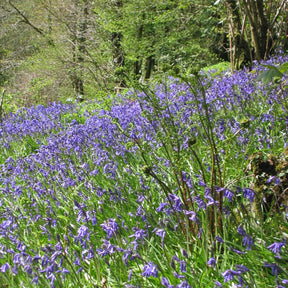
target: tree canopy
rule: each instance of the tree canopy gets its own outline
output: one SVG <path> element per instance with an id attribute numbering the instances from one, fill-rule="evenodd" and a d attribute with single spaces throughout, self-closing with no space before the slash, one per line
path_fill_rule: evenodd
<path id="1" fill-rule="evenodd" d="M 174 0 L 163 1 L 141 0 L 113 0 L 109 1 L 99 0 L 94 1 L 80 0 L 22 0 L 9 0 L 0 5 L 0 86 L 21 103 L 32 104 L 36 98 L 46 102 L 72 96 L 95 97 L 99 91 L 112 92 L 130 85 L 131 81 L 146 81 L 165 74 L 174 76 L 193 73 L 204 67 L 223 61 L 230 61 L 232 70 L 251 66 L 254 60 L 266 59 L 278 49 L 288 50 L 288 40 L 287 1 L 283 0 L 247 0 L 243 1 L 229 0 L 206 0 L 202 1 Z"/>

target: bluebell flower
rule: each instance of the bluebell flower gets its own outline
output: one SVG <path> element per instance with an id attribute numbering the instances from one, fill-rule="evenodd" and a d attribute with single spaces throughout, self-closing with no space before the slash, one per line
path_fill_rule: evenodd
<path id="1" fill-rule="evenodd" d="M 228 189 L 224 189 L 224 191 L 223 196 L 228 199 L 229 202 L 232 202 L 232 198 L 234 197 L 234 193 L 230 190 Z"/>
<path id="2" fill-rule="evenodd" d="M 237 267 L 237 271 L 239 271 L 243 273 L 245 272 L 249 272 L 249 268 L 248 268 L 242 264 L 240 265 L 236 264 L 235 267 L 236 269 Z"/>
<path id="3" fill-rule="evenodd" d="M 187 254 L 186 250 L 182 249 L 182 255 L 187 258 L 188 258 L 188 254 Z"/>
<path id="4" fill-rule="evenodd" d="M 224 278 L 224 282 L 232 281 L 233 280 L 235 276 L 237 276 L 241 275 L 242 272 L 240 271 L 235 271 L 231 269 L 230 269 L 226 270 L 226 271 L 222 273 L 222 275 Z"/>
<path id="5" fill-rule="evenodd" d="M 184 214 L 189 216 L 189 217 L 188 219 L 198 224 L 200 224 L 200 222 L 197 216 L 197 213 L 195 211 L 191 211 L 183 210 Z"/>
<path id="6" fill-rule="evenodd" d="M 182 279 L 187 278 L 183 275 L 178 274 L 175 270 L 173 273 L 175 275 L 173 276 L 179 279 Z"/>
<path id="7" fill-rule="evenodd" d="M 274 180 L 274 185 L 276 186 L 280 184 L 281 181 L 280 181 L 279 177 L 275 176 L 270 176 L 267 181 L 268 184 L 272 183 Z"/>
<path id="8" fill-rule="evenodd" d="M 88 233 L 88 229 L 89 231 L 88 227 L 87 227 L 83 225 L 78 229 L 78 235 L 76 236 L 80 239 L 84 238 Z"/>
<path id="9" fill-rule="evenodd" d="M 187 282 L 187 280 L 182 281 L 180 284 L 179 284 L 175 287 L 177 288 L 192 288 Z"/>
<path id="10" fill-rule="evenodd" d="M 37 285 L 39 280 L 38 274 L 37 273 L 31 281 L 31 284 L 33 284 L 33 283 Z"/>
<path id="11" fill-rule="evenodd" d="M 207 265 L 208 265 L 214 268 L 215 266 L 216 268 L 216 259 L 213 257 L 212 257 L 207 261 Z"/>
<path id="12" fill-rule="evenodd" d="M 64 268 L 62 270 L 62 278 L 64 282 L 65 280 L 65 276 L 68 272 L 69 275 L 70 271 L 68 269 Z"/>
<path id="13" fill-rule="evenodd" d="M 286 241 L 284 242 L 276 242 L 272 244 L 269 246 L 268 247 L 269 250 L 276 254 L 276 253 L 280 253 L 282 248 L 282 247 L 286 245 Z"/>
<path id="14" fill-rule="evenodd" d="M 251 201 L 249 202 L 253 202 L 255 197 L 255 191 L 249 188 L 244 188 L 242 189 L 243 193 L 243 197 L 247 198 L 247 199 Z"/>
<path id="15" fill-rule="evenodd" d="M 50 284 L 51 287 L 56 287 L 54 285 L 55 279 L 56 281 L 56 277 L 52 272 L 47 278 L 47 279 L 51 279 Z"/>
<path id="16" fill-rule="evenodd" d="M 244 246 L 247 246 L 246 250 L 247 248 L 247 250 L 251 250 L 251 248 L 254 244 L 253 238 L 251 236 L 247 235 L 243 238 L 243 239 L 242 241 Z"/>
<path id="17" fill-rule="evenodd" d="M 8 262 L 7 262 L 1 266 L 0 271 L 3 273 L 7 272 L 10 268 L 10 264 L 9 266 Z"/>
<path id="18" fill-rule="evenodd" d="M 186 262 L 182 260 L 180 262 L 180 271 L 183 273 L 187 272 L 186 271 Z"/>
<path id="19" fill-rule="evenodd" d="M 136 241 L 141 240 L 145 239 L 143 238 L 147 236 L 147 231 L 142 229 L 138 229 L 137 227 L 133 227 L 132 230 L 136 232 L 128 237 L 130 238 L 135 237 L 135 239 Z M 156 228 L 152 231 L 154 232 L 154 231 Z"/>
<path id="20" fill-rule="evenodd" d="M 169 203 L 160 203 L 160 206 L 156 208 L 157 213 L 158 212 L 162 212 L 168 204 Z"/>
<path id="21" fill-rule="evenodd" d="M 201 197 L 202 196 L 198 195 L 194 197 L 195 202 L 198 204 L 197 212 L 198 211 L 201 209 L 205 209 L 204 210 L 206 209 L 206 205 L 204 201 Z"/>
<path id="22" fill-rule="evenodd" d="M 253 238 L 247 234 L 245 230 L 239 225 L 237 229 L 238 232 L 243 238 L 242 242 L 244 246 L 247 246 L 246 250 L 251 250 L 251 248 L 254 244 Z"/>
<path id="23" fill-rule="evenodd" d="M 162 242 L 164 240 L 166 232 L 165 233 L 165 229 L 160 229 L 156 228 L 151 232 L 155 232 L 155 234 L 162 238 Z"/>
<path id="24" fill-rule="evenodd" d="M 176 195 L 174 194 L 170 194 L 169 197 L 170 201 L 173 201 L 174 203 L 174 208 L 175 210 L 180 212 L 181 210 L 182 212 L 182 202 L 180 198 Z"/>
<path id="25" fill-rule="evenodd" d="M 116 235 L 116 231 L 117 232 L 119 228 L 118 223 L 114 220 L 116 219 L 109 218 L 111 219 L 107 219 L 109 220 L 104 222 L 105 223 L 100 224 L 100 225 L 107 234 L 107 239 L 109 239 Z"/>
<path id="26" fill-rule="evenodd" d="M 162 276 L 161 279 L 161 284 L 168 288 L 174 288 L 174 286 L 169 283 L 168 279 Z"/>
<path id="27" fill-rule="evenodd" d="M 276 275 L 274 276 L 278 277 L 279 270 L 279 266 L 275 263 L 272 263 L 264 262 L 264 267 L 271 268 L 272 275 Z"/>
<path id="28" fill-rule="evenodd" d="M 223 239 L 219 236 L 218 235 L 215 237 L 217 242 L 221 243 L 225 243 Z"/>
<path id="29" fill-rule="evenodd" d="M 215 288 L 218 287 L 223 287 L 222 283 L 218 281 L 216 281 L 215 283 L 214 281 L 215 287 Z"/>
<path id="30" fill-rule="evenodd" d="M 157 265 L 156 265 L 152 262 L 147 263 L 149 264 L 144 265 L 142 276 L 149 277 L 153 276 L 153 277 L 157 278 L 158 276 L 158 274 Z"/>

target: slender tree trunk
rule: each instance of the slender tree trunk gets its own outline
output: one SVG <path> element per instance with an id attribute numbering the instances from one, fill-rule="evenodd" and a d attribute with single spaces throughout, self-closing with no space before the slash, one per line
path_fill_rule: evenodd
<path id="1" fill-rule="evenodd" d="M 147 56 L 145 63 L 145 79 L 149 79 L 151 77 L 152 71 L 154 67 L 155 63 L 155 60 L 153 55 L 152 55 L 148 57 Z"/>
<path id="2" fill-rule="evenodd" d="M 228 16 L 229 22 L 230 48 L 230 57 L 231 65 L 236 69 L 240 69 L 244 66 L 250 66 L 252 62 L 249 44 L 245 37 L 244 28 L 245 30 L 246 19 L 245 14 L 242 20 L 241 17 L 238 5 L 236 0 L 226 0 L 225 3 L 228 11 L 229 17 Z"/>
<path id="3" fill-rule="evenodd" d="M 111 33 L 112 50 L 114 63 L 115 67 L 115 73 L 117 77 L 116 82 L 115 84 L 119 87 L 126 87 L 125 80 L 125 75 L 124 70 L 125 60 L 124 53 L 122 47 L 122 33 L 119 31 L 115 31 Z M 120 18 L 121 16 L 122 18 L 121 12 L 122 14 L 121 10 L 123 6 L 123 1 L 121 0 L 117 0 L 115 4 L 116 12 Z"/>
<path id="4" fill-rule="evenodd" d="M 134 74 L 136 79 L 139 80 L 141 76 L 142 58 L 141 60 L 139 56 L 138 56 L 136 61 L 134 63 Z M 136 38 L 138 42 L 140 42 L 142 38 L 143 32 L 143 26 L 142 24 L 138 27 L 137 32 L 137 36 Z"/>
<path id="5" fill-rule="evenodd" d="M 72 49 L 73 64 L 71 76 L 72 81 L 72 85 L 76 95 L 79 101 L 83 101 L 85 92 L 84 89 L 84 78 L 83 74 L 84 68 L 84 57 L 86 49 L 86 37 L 87 29 L 88 7 L 88 0 L 83 1 L 82 6 L 79 0 L 75 0 L 73 4 L 75 10 L 72 16 L 72 34 L 71 41 L 73 46 Z"/>
<path id="6" fill-rule="evenodd" d="M 77 59 L 79 67 L 79 73 L 77 89 L 79 94 L 80 95 L 84 96 L 84 81 L 83 77 L 84 67 L 84 58 L 86 47 L 86 38 L 87 28 L 88 8 L 88 0 L 84 0 L 83 2 L 83 6 L 81 8 L 80 17 L 78 25 L 78 54 Z M 82 100 L 84 99 L 80 99 L 78 100 Z"/>
<path id="7" fill-rule="evenodd" d="M 242 2 L 244 9 L 246 15 L 247 15 L 250 26 L 252 39 L 255 52 L 255 56 L 258 61 L 265 58 L 267 48 L 267 44 L 268 22 L 265 15 L 264 10 L 263 0 L 243 0 Z"/>

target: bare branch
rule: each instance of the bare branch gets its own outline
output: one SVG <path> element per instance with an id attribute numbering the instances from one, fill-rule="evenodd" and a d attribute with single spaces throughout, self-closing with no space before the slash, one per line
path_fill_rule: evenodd
<path id="1" fill-rule="evenodd" d="M 9 0 L 9 3 L 11 7 L 13 7 L 14 11 L 15 9 L 16 11 L 22 18 L 24 23 L 28 24 L 31 27 L 37 32 L 41 35 L 44 36 L 45 36 L 43 31 L 42 29 L 37 27 L 31 23 L 27 17 L 14 5 L 11 0 Z"/>
<path id="2" fill-rule="evenodd" d="M 279 7 L 276 13 L 274 18 L 271 23 L 270 28 L 271 29 L 272 29 L 280 14 L 287 0 L 282 0 L 282 2 Z"/>

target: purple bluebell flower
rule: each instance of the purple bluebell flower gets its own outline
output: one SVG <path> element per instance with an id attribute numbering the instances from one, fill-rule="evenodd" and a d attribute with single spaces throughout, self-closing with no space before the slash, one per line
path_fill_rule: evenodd
<path id="1" fill-rule="evenodd" d="M 198 239 L 200 239 L 202 235 L 203 229 L 201 226 L 199 229 L 198 235 Z"/>
<path id="2" fill-rule="evenodd" d="M 146 231 L 142 229 L 138 229 L 137 227 L 133 227 L 132 230 L 136 232 L 128 237 L 130 238 L 133 237 L 135 237 L 135 240 L 143 240 L 144 237 L 147 236 L 147 231 Z"/>
<path id="3" fill-rule="evenodd" d="M 182 212 L 182 202 L 180 198 L 176 195 L 174 194 L 170 194 L 169 197 L 170 201 L 173 201 L 174 203 L 174 208 L 175 210 L 180 212 L 181 210 Z"/>
<path id="4" fill-rule="evenodd" d="M 157 213 L 158 212 L 162 212 L 168 204 L 169 203 L 160 203 L 160 206 L 156 208 Z"/>
<path id="5" fill-rule="evenodd" d="M 198 211 L 201 209 L 205 209 L 204 210 L 206 209 L 206 205 L 205 203 L 201 197 L 201 196 L 198 195 L 194 197 L 195 202 L 198 204 L 197 212 Z"/>
<path id="6" fill-rule="evenodd" d="M 213 257 L 212 257 L 207 261 L 207 265 L 208 265 L 214 268 L 216 267 L 216 259 Z"/>
<path id="7" fill-rule="evenodd" d="M 229 202 L 232 202 L 232 198 L 234 197 L 234 193 L 230 190 L 228 189 L 224 189 L 224 191 L 223 196 L 228 199 Z"/>
<path id="8" fill-rule="evenodd" d="M 246 250 L 247 248 L 247 250 L 251 250 L 251 248 L 254 244 L 253 238 L 251 236 L 247 235 L 243 238 L 243 242 L 242 240 L 244 246 L 247 246 Z"/>
<path id="9" fill-rule="evenodd" d="M 237 276 L 241 275 L 242 272 L 240 271 L 235 271 L 231 269 L 230 269 L 226 270 L 226 271 L 222 273 L 222 275 L 224 278 L 224 282 L 227 282 L 233 280 L 235 276 Z"/>
<path id="10" fill-rule="evenodd" d="M 64 282 L 65 280 L 65 276 L 68 272 L 69 275 L 70 271 L 68 269 L 64 268 L 62 270 L 62 278 Z"/>
<path id="11" fill-rule="evenodd" d="M 272 183 L 274 180 L 274 185 L 276 186 L 280 184 L 281 181 L 280 181 L 279 177 L 275 176 L 270 176 L 268 180 L 267 181 L 268 184 Z"/>
<path id="12" fill-rule="evenodd" d="M 111 218 L 109 219 L 108 220 L 101 224 L 100 225 L 107 234 L 107 239 L 109 239 L 116 235 L 116 231 L 117 232 L 119 228 L 118 223 L 115 221 L 116 220 Z"/>
<path id="13" fill-rule="evenodd" d="M 37 285 L 39 280 L 38 274 L 37 273 L 31 281 L 31 284 L 33 284 L 33 283 Z"/>
<path id="14" fill-rule="evenodd" d="M 87 227 L 83 225 L 78 229 L 78 235 L 76 236 L 80 239 L 84 238 L 88 233 L 88 229 L 89 231 L 88 227 Z"/>
<path id="15" fill-rule="evenodd" d="M 246 232 L 242 227 L 242 226 L 239 225 L 237 229 L 237 231 L 240 235 L 244 237 L 245 236 L 247 235 Z"/>
<path id="16" fill-rule="evenodd" d="M 173 276 L 179 279 L 182 279 L 187 278 L 183 275 L 178 274 L 175 270 L 173 273 L 175 275 Z"/>
<path id="17" fill-rule="evenodd" d="M 165 229 L 160 229 L 156 228 L 151 232 L 155 232 L 155 234 L 159 236 L 160 238 L 161 236 L 162 242 L 164 240 L 166 232 L 165 233 Z"/>
<path id="18" fill-rule="evenodd" d="M 218 281 L 216 281 L 215 283 L 214 281 L 215 287 L 215 288 L 218 287 L 223 287 L 222 283 Z"/>
<path id="19" fill-rule="evenodd" d="M 158 274 L 157 265 L 156 265 L 152 262 L 147 263 L 149 264 L 144 265 L 142 276 L 149 277 L 153 276 L 153 277 L 157 278 L 158 276 Z"/>
<path id="20" fill-rule="evenodd" d="M 0 271 L 3 273 L 7 272 L 10 268 L 10 264 L 9 266 L 8 262 L 7 262 L 1 266 Z"/>
<path id="21" fill-rule="evenodd" d="M 177 288 L 192 288 L 187 282 L 187 280 L 182 281 L 180 284 L 179 284 L 175 287 Z"/>
<path id="22" fill-rule="evenodd" d="M 188 258 L 188 254 L 187 254 L 186 250 L 182 249 L 182 255 L 187 258 Z"/>
<path id="23" fill-rule="evenodd" d="M 56 277 L 52 272 L 47 278 L 47 279 L 51 279 L 50 284 L 51 287 L 56 287 L 54 285 L 55 279 L 56 281 Z"/>
<path id="24" fill-rule="evenodd" d="M 180 271 L 183 273 L 187 272 L 186 271 L 186 262 L 182 260 L 180 262 Z"/>
<path id="25" fill-rule="evenodd" d="M 228 248 L 233 252 L 237 253 L 239 255 L 244 255 L 248 252 L 241 251 L 236 249 L 232 247 Z"/>
<path id="26" fill-rule="evenodd" d="M 271 268 L 272 275 L 276 275 L 274 276 L 278 277 L 279 270 L 279 266 L 275 263 L 272 263 L 264 262 L 264 267 Z"/>
<path id="27" fill-rule="evenodd" d="M 168 279 L 162 276 L 161 279 L 161 284 L 165 286 L 164 287 L 170 288 L 174 288 L 174 286 L 169 283 Z"/>
<path id="28" fill-rule="evenodd" d="M 191 211 L 183 210 L 184 214 L 189 216 L 189 217 L 188 219 L 198 224 L 200 224 L 200 222 L 197 216 L 197 213 L 195 211 Z"/>
<path id="29" fill-rule="evenodd" d="M 247 199 L 251 201 L 249 202 L 253 202 L 255 197 L 255 191 L 249 188 L 244 188 L 242 189 L 243 193 L 243 197 L 247 198 Z"/>
<path id="30" fill-rule="evenodd" d="M 217 242 L 221 243 L 225 243 L 223 239 L 219 236 L 218 235 L 215 237 Z"/>
<path id="31" fill-rule="evenodd" d="M 282 248 L 282 247 L 286 245 L 286 241 L 284 242 L 276 242 L 272 244 L 269 246 L 268 247 L 269 250 L 276 254 L 276 253 L 280 253 Z"/>
<path id="32" fill-rule="evenodd" d="M 247 246 L 246 250 L 251 250 L 251 248 L 254 244 L 253 238 L 247 234 L 245 230 L 239 225 L 237 229 L 238 232 L 243 238 L 242 242 L 244 246 Z"/>
<path id="33" fill-rule="evenodd" d="M 236 264 L 235 267 L 236 269 L 237 267 L 237 271 L 239 271 L 243 273 L 245 272 L 249 272 L 249 268 L 248 268 L 242 264 L 240 265 Z"/>

